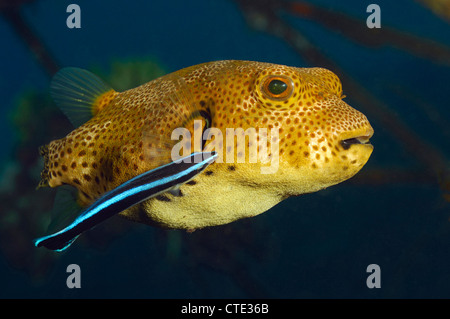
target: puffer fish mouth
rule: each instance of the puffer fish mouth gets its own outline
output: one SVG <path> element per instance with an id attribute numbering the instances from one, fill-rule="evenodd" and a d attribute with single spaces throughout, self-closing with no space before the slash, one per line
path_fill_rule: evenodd
<path id="1" fill-rule="evenodd" d="M 361 135 L 344 139 L 342 139 L 340 143 L 345 150 L 349 149 L 352 145 L 356 145 L 358 144 L 363 145 L 372 146 L 370 143 L 370 138 L 371 138 L 373 134 L 373 130 L 370 130 L 363 135 Z"/>

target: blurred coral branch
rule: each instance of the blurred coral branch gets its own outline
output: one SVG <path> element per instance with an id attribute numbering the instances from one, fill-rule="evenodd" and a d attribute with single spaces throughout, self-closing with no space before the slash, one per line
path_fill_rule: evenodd
<path id="1" fill-rule="evenodd" d="M 37 62 L 41 65 L 49 76 L 51 76 L 59 70 L 59 66 L 47 48 L 33 29 L 29 26 L 20 13 L 20 9 L 21 1 L 17 2 L 13 2 L 8 6 L 4 3 L 0 3 L 0 11 L 2 16 L 25 44 L 32 53 Z"/>
<path id="2" fill-rule="evenodd" d="M 450 1 L 446 0 L 416 0 L 429 8 L 436 14 L 441 17 L 448 22 L 450 21 Z"/>
<path id="3" fill-rule="evenodd" d="M 377 48 L 388 45 L 392 47 L 404 50 L 419 57 L 425 58 L 441 64 L 450 66 L 450 48 L 444 45 L 429 39 L 419 37 L 403 31 L 396 30 L 387 26 L 371 29 L 361 26 L 365 26 L 365 22 L 340 12 L 333 11 L 303 2 L 292 3 L 283 1 L 283 8 L 303 19 L 312 20 L 319 23 L 336 32 L 340 32 L 348 38 L 366 47 Z"/>

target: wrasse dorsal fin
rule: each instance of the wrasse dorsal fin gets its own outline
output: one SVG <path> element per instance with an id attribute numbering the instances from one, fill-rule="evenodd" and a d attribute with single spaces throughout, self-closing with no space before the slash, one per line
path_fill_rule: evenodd
<path id="1" fill-rule="evenodd" d="M 79 126 L 86 122 L 99 112 L 103 108 L 111 102 L 111 101 L 118 93 L 103 82 L 100 78 L 88 71 L 79 68 L 69 67 L 60 70 L 52 79 L 50 87 L 50 92 L 53 99 L 75 127 Z"/>

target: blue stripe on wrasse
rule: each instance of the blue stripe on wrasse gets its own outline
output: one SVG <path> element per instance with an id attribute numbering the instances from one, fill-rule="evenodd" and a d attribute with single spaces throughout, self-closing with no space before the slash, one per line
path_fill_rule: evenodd
<path id="1" fill-rule="evenodd" d="M 201 172 L 217 158 L 216 152 L 205 152 L 203 153 L 195 153 L 171 163 L 167 164 L 144 173 L 133 178 L 114 189 L 106 193 L 90 206 L 81 213 L 70 225 L 58 232 L 35 240 L 35 247 L 43 246 L 49 249 L 59 251 L 65 250 L 81 233 L 93 227 L 112 216 L 143 201 L 156 196 L 190 180 Z M 194 159 L 198 159 L 199 155 L 204 157 L 202 161 L 195 163 Z"/>

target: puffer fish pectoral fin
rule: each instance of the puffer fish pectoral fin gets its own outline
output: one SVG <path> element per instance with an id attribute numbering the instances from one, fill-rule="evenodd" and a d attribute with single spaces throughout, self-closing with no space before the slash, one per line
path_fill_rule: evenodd
<path id="1" fill-rule="evenodd" d="M 109 218 L 143 201 L 163 193 L 179 185 L 187 182 L 199 174 L 217 159 L 217 153 L 213 152 L 202 152 L 202 161 L 194 161 L 199 158 L 199 153 L 195 153 L 165 165 L 156 168 L 139 175 L 118 186 L 118 187 L 106 193 L 87 208 L 69 225 L 63 229 L 53 234 L 36 239 L 34 243 L 36 247 L 43 246 L 51 250 L 62 251 L 69 247 L 80 234 L 85 231 L 90 229 Z"/>
<path id="2" fill-rule="evenodd" d="M 53 99 L 75 127 L 79 126 L 86 122 L 105 107 L 118 93 L 103 82 L 100 78 L 88 71 L 79 68 L 69 67 L 60 70 L 52 79 L 50 87 L 50 92 Z"/>
<path id="3" fill-rule="evenodd" d="M 184 78 L 176 74 L 171 74 L 166 77 L 172 88 L 171 94 L 165 95 L 158 103 L 158 107 L 154 108 L 153 118 L 166 118 L 167 114 L 171 114 L 172 119 L 178 129 L 198 130 L 200 136 L 203 134 L 203 130 L 209 127 L 211 120 L 206 111 L 202 110 L 202 106 L 192 93 Z M 176 144 L 180 145 L 180 140 L 175 139 L 178 137 L 160 135 L 161 128 L 158 121 L 149 121 L 145 123 L 142 135 L 143 144 L 145 145 L 144 154 L 146 160 L 159 166 L 169 163 L 176 156 L 182 157 L 186 155 L 181 149 L 179 153 L 172 153 Z M 203 139 L 200 144 L 193 143 L 193 148 L 189 149 L 189 153 L 194 152 L 201 152 L 203 149 Z M 203 120 L 202 125 L 194 129 L 193 121 L 198 119 Z M 186 136 L 179 136 L 178 139 L 183 138 L 189 138 Z M 191 136 L 194 136 L 195 132 L 191 131 Z"/>
<path id="4" fill-rule="evenodd" d="M 203 132 L 203 129 L 209 128 L 211 124 L 211 114 L 209 114 L 209 109 L 204 105 L 202 106 L 199 102 L 194 96 L 187 85 L 185 80 L 181 77 L 173 74 L 171 77 L 176 89 L 173 93 L 166 98 L 171 102 L 169 103 L 177 108 L 182 106 L 188 110 L 188 113 L 183 116 L 185 117 L 180 119 L 181 125 L 183 127 L 187 127 L 191 126 L 194 120 L 203 120 L 202 127 L 196 128 Z M 198 152 L 201 150 L 193 150 Z M 205 104 L 207 102 L 203 101 Z"/>

